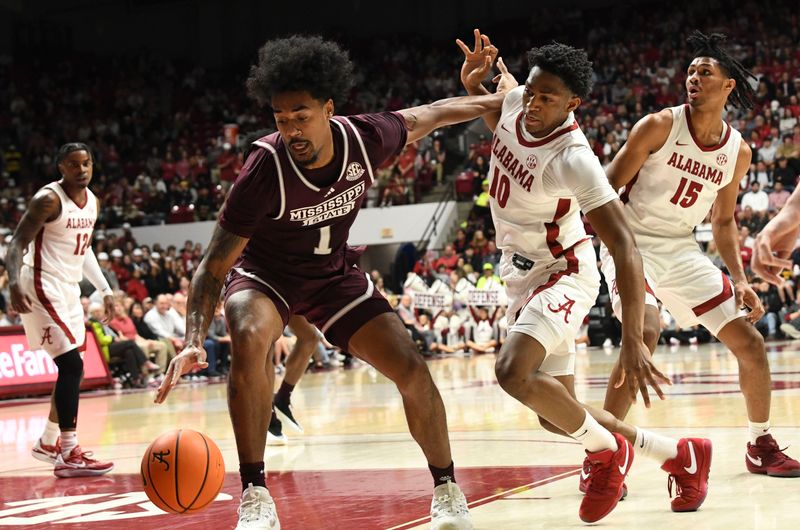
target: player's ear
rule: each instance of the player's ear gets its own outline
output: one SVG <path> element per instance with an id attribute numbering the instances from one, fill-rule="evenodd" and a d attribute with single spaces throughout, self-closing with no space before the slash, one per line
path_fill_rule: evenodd
<path id="1" fill-rule="evenodd" d="M 566 110 L 569 112 L 573 112 L 581 103 L 581 98 L 576 95 L 574 95 L 569 99 Z"/>
<path id="2" fill-rule="evenodd" d="M 724 86 L 725 89 L 731 91 L 731 92 L 735 89 L 736 85 L 736 80 L 732 78 L 728 78 L 725 83 Z"/>
<path id="3" fill-rule="evenodd" d="M 324 105 L 324 109 L 326 118 L 330 118 L 333 116 L 334 108 L 333 100 L 332 99 L 328 99 Z"/>

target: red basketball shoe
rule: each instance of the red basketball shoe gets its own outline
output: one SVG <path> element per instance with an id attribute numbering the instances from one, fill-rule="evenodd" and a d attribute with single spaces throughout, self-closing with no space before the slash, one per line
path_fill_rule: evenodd
<path id="1" fill-rule="evenodd" d="M 580 506 L 579 516 L 584 522 L 591 523 L 598 521 L 610 513 L 619 502 L 622 492 L 624 480 L 631 466 L 634 455 L 632 445 L 621 434 L 613 433 L 619 447 L 615 452 L 609 449 L 595 453 L 586 453 L 591 465 L 591 479 L 588 484 L 586 494 Z"/>
<path id="2" fill-rule="evenodd" d="M 661 466 L 663 470 L 669 473 L 668 488 L 671 496 L 673 482 L 675 483 L 676 495 L 671 502 L 671 509 L 675 512 L 683 512 L 696 511 L 702 504 L 706 498 L 708 486 L 708 479 L 712 456 L 712 443 L 710 439 L 696 438 L 684 438 L 678 441 L 678 453 L 676 457 L 667 461 Z"/>
<path id="3" fill-rule="evenodd" d="M 749 472 L 757 474 L 764 474 L 777 477 L 800 477 L 800 462 L 791 458 L 780 449 L 777 443 L 770 434 L 768 434 L 758 437 L 755 444 L 747 443 L 746 465 Z"/>
<path id="4" fill-rule="evenodd" d="M 54 465 L 58 456 L 61 452 L 61 448 L 60 437 L 58 437 L 54 445 L 49 445 L 43 444 L 41 438 L 38 439 L 32 448 L 31 451 L 32 456 L 37 459 Z"/>
<path id="5" fill-rule="evenodd" d="M 591 479 L 591 463 L 588 457 L 586 457 L 583 463 L 583 466 L 580 473 L 579 490 L 580 492 L 585 494 L 587 492 L 589 483 Z M 620 501 L 624 500 L 628 493 L 627 485 L 623 483 L 622 493 L 621 494 Z"/>
<path id="6" fill-rule="evenodd" d="M 62 478 L 66 478 L 101 475 L 110 472 L 114 467 L 114 463 L 100 461 L 90 458 L 93 452 L 84 452 L 79 446 L 75 446 L 71 451 L 68 457 L 65 459 L 62 454 L 57 455 L 54 472 L 55 476 Z"/>

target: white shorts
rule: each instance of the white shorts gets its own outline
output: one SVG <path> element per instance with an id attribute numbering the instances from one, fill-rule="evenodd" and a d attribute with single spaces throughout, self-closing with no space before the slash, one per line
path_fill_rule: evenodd
<path id="1" fill-rule="evenodd" d="M 575 338 L 589 311 L 595 302 L 599 291 L 600 280 L 594 248 L 590 241 L 585 241 L 565 251 L 560 259 L 536 262 L 532 269 L 527 271 L 517 268 L 512 262 L 512 253 L 504 253 L 499 266 L 501 277 L 507 284 L 508 300 L 508 333 L 523 333 L 537 340 L 545 349 L 546 356 L 539 370 L 554 376 L 573 375 L 575 362 Z"/>
<path id="2" fill-rule="evenodd" d="M 736 306 L 734 291 L 730 280 L 711 261 L 702 251 L 693 239 L 672 240 L 668 239 L 652 240 L 637 235 L 637 245 L 643 261 L 647 291 L 645 304 L 657 307 L 658 298 L 675 319 L 678 326 L 685 328 L 700 324 L 716 336 L 727 323 L 746 314 Z M 621 321 L 622 309 L 617 284 L 620 280 L 616 276 L 614 263 L 605 246 L 601 246 L 602 271 L 608 284 L 614 313 Z"/>
<path id="3" fill-rule="evenodd" d="M 78 284 L 67 283 L 57 279 L 45 272 L 35 273 L 31 267 L 24 265 L 20 272 L 20 285 L 31 301 L 31 313 L 20 314 L 30 349 L 44 349 L 52 357 L 56 357 L 73 349 L 85 349 L 85 327 L 83 310 L 80 299 L 80 289 Z"/>

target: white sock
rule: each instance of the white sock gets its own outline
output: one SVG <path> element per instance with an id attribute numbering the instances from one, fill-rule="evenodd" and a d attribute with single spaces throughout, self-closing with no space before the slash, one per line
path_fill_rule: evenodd
<path id="1" fill-rule="evenodd" d="M 60 429 L 58 423 L 53 422 L 48 419 L 46 425 L 44 432 L 41 437 L 41 443 L 46 445 L 51 446 L 55 445 L 57 440 L 60 433 Z"/>
<path id="2" fill-rule="evenodd" d="M 73 430 L 74 431 L 61 431 L 61 442 L 62 456 L 68 457 L 74 447 L 78 446 L 77 432 Z"/>
<path id="3" fill-rule="evenodd" d="M 656 460 L 660 465 L 671 459 L 677 457 L 678 451 L 678 441 L 674 439 L 667 437 L 636 427 L 636 439 L 634 445 L 634 451 L 638 454 Z"/>
<path id="4" fill-rule="evenodd" d="M 580 442 L 588 452 L 597 452 L 609 449 L 615 451 L 619 449 L 617 442 L 613 435 L 603 427 L 586 411 L 584 421 L 578 430 L 573 433 L 569 434 L 569 436 Z"/>
<path id="5" fill-rule="evenodd" d="M 751 443 L 755 444 L 758 438 L 765 435 L 770 434 L 770 421 L 768 420 L 762 423 L 749 421 L 749 434 L 750 432 Z"/>

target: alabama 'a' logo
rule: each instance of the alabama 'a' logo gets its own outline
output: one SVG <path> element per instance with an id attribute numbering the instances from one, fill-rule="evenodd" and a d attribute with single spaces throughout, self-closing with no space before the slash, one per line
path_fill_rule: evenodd
<path id="1" fill-rule="evenodd" d="M 564 312 L 564 322 L 569 324 L 569 318 L 571 314 L 571 310 L 575 303 L 576 302 L 565 295 L 563 295 L 566 301 L 553 308 L 552 302 L 548 304 L 547 308 L 554 313 Z"/>
<path id="2" fill-rule="evenodd" d="M 42 337 L 41 341 L 40 346 L 45 344 L 46 343 L 50 345 L 54 344 L 53 343 L 51 333 L 51 328 L 52 327 L 48 326 L 44 328 L 43 327 Z"/>

